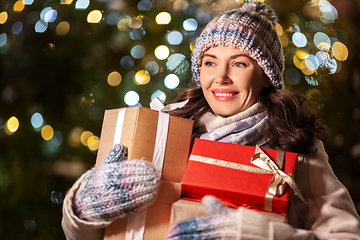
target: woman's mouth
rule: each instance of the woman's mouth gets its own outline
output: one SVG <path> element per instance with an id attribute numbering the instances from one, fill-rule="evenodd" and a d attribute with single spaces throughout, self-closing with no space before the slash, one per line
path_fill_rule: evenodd
<path id="1" fill-rule="evenodd" d="M 228 101 L 237 96 L 238 92 L 227 90 L 214 90 L 212 91 L 214 98 L 218 101 Z"/>

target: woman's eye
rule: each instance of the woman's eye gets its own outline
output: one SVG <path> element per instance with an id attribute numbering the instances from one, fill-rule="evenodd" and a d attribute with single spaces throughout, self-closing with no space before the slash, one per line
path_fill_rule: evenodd
<path id="1" fill-rule="evenodd" d="M 246 64 L 241 62 L 237 62 L 233 64 L 235 65 L 233 66 L 237 67 L 246 66 Z"/>
<path id="2" fill-rule="evenodd" d="M 205 62 L 204 64 L 205 66 L 209 66 L 210 67 L 216 65 L 212 62 Z"/>

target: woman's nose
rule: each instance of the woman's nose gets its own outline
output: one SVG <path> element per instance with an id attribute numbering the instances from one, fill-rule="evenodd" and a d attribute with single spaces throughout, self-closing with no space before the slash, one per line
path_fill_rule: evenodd
<path id="1" fill-rule="evenodd" d="M 227 84 L 231 83 L 231 78 L 229 78 L 228 69 L 225 67 L 221 68 L 219 68 L 216 74 L 215 82 L 218 84 Z"/>

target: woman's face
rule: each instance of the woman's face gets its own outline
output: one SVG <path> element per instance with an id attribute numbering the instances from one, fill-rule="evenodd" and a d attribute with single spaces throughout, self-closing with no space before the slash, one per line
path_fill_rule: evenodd
<path id="1" fill-rule="evenodd" d="M 255 103 L 257 100 L 263 87 L 270 87 L 266 76 L 263 71 L 253 59 L 246 53 L 239 49 L 228 47 L 214 47 L 205 52 L 200 71 L 200 82 L 205 97 L 207 101 L 214 113 L 223 116 L 230 116 L 236 114 L 245 110 Z"/>

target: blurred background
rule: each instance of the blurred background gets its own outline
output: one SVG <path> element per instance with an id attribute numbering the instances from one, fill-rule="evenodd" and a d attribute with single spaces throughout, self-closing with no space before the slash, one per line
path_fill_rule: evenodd
<path id="1" fill-rule="evenodd" d="M 170 101 L 178 90 L 189 86 L 191 76 L 189 65 L 193 41 L 210 18 L 221 11 L 237 7 L 243 0 L 67 0 L 1 0 L 0 5 L 0 198 L 0 239 L 65 239 L 61 226 L 61 211 L 64 195 L 78 177 L 94 165 L 101 132 L 103 114 L 106 109 L 134 106 L 148 106 L 152 98 L 157 97 L 166 102 Z M 332 131 L 331 137 L 324 141 L 334 171 L 350 192 L 358 211 L 360 211 L 360 130 L 360 80 L 357 56 L 360 56 L 359 25 L 360 2 L 349 0 L 265 0 L 273 7 L 279 18 L 277 29 L 281 39 L 286 57 L 285 85 L 287 89 L 305 94 Z"/>

